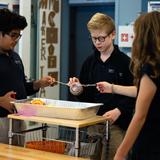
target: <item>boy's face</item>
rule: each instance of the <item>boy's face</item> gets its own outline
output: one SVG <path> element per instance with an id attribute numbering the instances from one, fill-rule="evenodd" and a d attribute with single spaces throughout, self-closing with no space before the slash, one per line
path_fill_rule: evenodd
<path id="1" fill-rule="evenodd" d="M 13 30 L 8 33 L 3 33 L 5 34 L 1 33 L 0 34 L 0 49 L 5 51 L 6 49 L 6 51 L 9 50 L 13 50 L 21 36 L 20 31 L 19 29 L 15 29 L 17 30 Z"/>
<path id="2" fill-rule="evenodd" d="M 90 32 L 92 41 L 94 45 L 100 53 L 108 52 L 106 51 L 109 50 L 113 45 L 113 41 L 115 37 L 115 33 L 113 30 L 113 32 L 108 34 L 103 30 L 93 30 Z"/>

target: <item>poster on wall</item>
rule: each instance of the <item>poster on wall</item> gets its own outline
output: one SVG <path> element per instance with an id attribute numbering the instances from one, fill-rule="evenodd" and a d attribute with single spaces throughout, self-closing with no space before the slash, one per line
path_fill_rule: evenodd
<path id="1" fill-rule="evenodd" d="M 160 1 L 152 1 L 148 2 L 148 12 L 154 11 L 157 10 L 155 11 L 160 11 Z"/>
<path id="2" fill-rule="evenodd" d="M 49 75 L 53 77 L 57 80 L 59 80 L 60 70 L 60 41 L 61 13 L 61 0 L 55 0 L 49 1 L 39 0 L 39 12 L 38 39 L 39 42 L 38 47 L 38 51 L 39 63 L 38 68 L 39 78 Z M 59 99 L 59 85 L 56 85 L 56 86 L 44 88 L 40 90 L 39 95 L 41 97 L 43 97 L 53 99 Z"/>

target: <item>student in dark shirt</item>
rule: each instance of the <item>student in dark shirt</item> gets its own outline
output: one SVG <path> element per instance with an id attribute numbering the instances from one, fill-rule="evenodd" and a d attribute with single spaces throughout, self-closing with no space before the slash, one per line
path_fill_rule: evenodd
<path id="1" fill-rule="evenodd" d="M 107 81 L 111 83 L 128 86 L 133 85 L 133 77 L 129 70 L 130 58 L 125 54 L 119 50 L 118 46 L 113 44 L 113 40 L 115 39 L 115 25 L 111 17 L 107 15 L 100 13 L 95 13 L 89 21 L 87 25 L 94 47 L 95 47 L 92 55 L 89 56 L 84 62 L 81 70 L 79 79 L 75 77 L 69 79 L 69 85 L 71 86 L 77 82 L 79 82 L 82 84 L 94 84 L 101 81 Z M 113 158 L 117 148 L 121 142 L 123 138 L 125 132 L 132 117 L 133 110 L 134 104 L 134 99 L 126 96 L 115 94 L 103 94 L 99 93 L 96 87 L 84 87 L 82 94 L 76 97 L 82 101 L 88 102 L 92 102 L 103 103 L 104 105 L 100 107 L 99 112 L 98 110 L 98 115 L 103 115 L 110 123 L 109 150 L 107 154 L 107 144 L 105 136 L 102 143 L 104 144 L 102 150 L 102 154 L 93 159 L 100 160 L 98 159 L 105 160 L 113 160 Z M 103 130 L 105 130 L 104 125 L 102 125 Z M 99 126 L 96 126 L 98 131 Z"/>
<path id="2" fill-rule="evenodd" d="M 27 96 L 31 95 L 37 92 L 42 87 L 46 87 L 54 83 L 55 79 L 49 76 L 43 77 L 42 79 L 30 82 L 27 82 L 26 78 L 25 77 L 23 64 L 21 60 L 19 55 L 15 52 L 14 53 L 14 48 L 16 45 L 21 36 L 21 32 L 27 25 L 27 23 L 25 17 L 19 15 L 10 11 L 11 10 L 5 9 L 0 9 L 0 67 L 0 76 L 1 74 L 0 83 L 0 96 L 4 96 L 0 99 L 1 100 L 0 111 L 0 142 L 7 143 L 8 143 L 8 122 L 7 115 L 11 113 L 13 113 L 14 108 L 12 104 L 9 102 L 15 100 L 12 95 L 16 96 L 16 99 L 23 99 L 27 98 Z M 15 123 L 16 127 L 18 130 L 21 126 L 21 124 Z"/>
<path id="3" fill-rule="evenodd" d="M 132 59 L 131 68 L 133 72 L 135 85 L 137 88 L 137 97 L 134 115 L 124 138 L 115 155 L 114 160 L 123 160 L 126 158 L 127 154 L 133 145 L 132 154 L 132 160 L 160 160 L 160 151 L 159 147 L 160 141 L 160 124 L 159 126 L 160 118 L 160 22 L 160 12 L 156 11 L 152 12 L 143 14 L 136 19 L 134 26 L 134 31 L 135 35 L 133 43 L 132 52 Z"/>

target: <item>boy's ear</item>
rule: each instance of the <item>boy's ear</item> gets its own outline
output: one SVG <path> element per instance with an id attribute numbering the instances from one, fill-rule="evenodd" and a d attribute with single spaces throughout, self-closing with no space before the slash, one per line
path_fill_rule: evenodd
<path id="1" fill-rule="evenodd" d="M 114 30 L 111 34 L 113 41 L 115 39 L 116 33 Z"/>

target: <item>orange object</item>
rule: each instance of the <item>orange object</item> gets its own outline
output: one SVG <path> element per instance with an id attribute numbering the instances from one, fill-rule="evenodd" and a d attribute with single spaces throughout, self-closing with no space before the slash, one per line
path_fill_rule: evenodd
<path id="1" fill-rule="evenodd" d="M 31 105 L 32 104 L 45 105 L 45 102 L 40 99 L 34 99 L 31 101 Z"/>
<path id="2" fill-rule="evenodd" d="M 51 152 L 64 154 L 65 150 L 65 144 L 64 142 L 52 141 L 28 141 L 30 142 L 26 142 L 26 148 L 28 148 L 40 150 Z"/>

